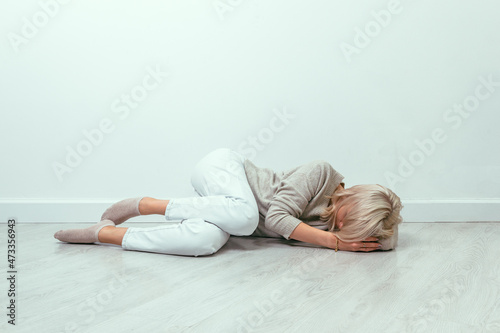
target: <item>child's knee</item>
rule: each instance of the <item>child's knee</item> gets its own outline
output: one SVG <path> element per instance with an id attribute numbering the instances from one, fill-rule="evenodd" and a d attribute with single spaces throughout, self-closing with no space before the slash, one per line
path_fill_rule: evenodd
<path id="1" fill-rule="evenodd" d="M 258 226 L 259 220 L 259 214 L 258 209 L 255 205 L 255 208 L 250 202 L 243 207 L 239 213 L 241 217 L 239 223 L 238 233 L 235 233 L 236 236 L 249 236 L 255 231 Z"/>
<path id="2" fill-rule="evenodd" d="M 192 254 L 195 256 L 203 256 L 210 255 L 216 253 L 219 249 L 223 247 L 228 240 L 230 235 L 215 225 L 207 222 L 201 219 L 191 219 L 185 221 L 190 228 L 196 233 L 196 237 L 193 238 L 191 246 L 192 250 Z"/>

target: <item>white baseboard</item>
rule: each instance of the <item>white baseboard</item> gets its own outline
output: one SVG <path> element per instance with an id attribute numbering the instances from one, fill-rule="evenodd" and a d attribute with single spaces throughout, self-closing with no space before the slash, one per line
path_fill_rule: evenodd
<path id="1" fill-rule="evenodd" d="M 500 222 L 500 199 L 466 199 L 464 200 L 402 200 L 403 206 L 402 214 L 405 222 Z"/>
<path id="2" fill-rule="evenodd" d="M 117 201 L 97 200 L 26 200 L 0 200 L 0 223 L 4 223 L 13 218 L 19 223 L 95 223 L 109 206 Z M 404 207 L 402 214 L 405 222 L 500 222 L 500 199 L 492 199 L 476 200 L 470 199 L 468 200 L 403 200 Z M 134 222 L 165 222 L 164 217 L 159 215 L 138 216 L 130 220 Z"/>

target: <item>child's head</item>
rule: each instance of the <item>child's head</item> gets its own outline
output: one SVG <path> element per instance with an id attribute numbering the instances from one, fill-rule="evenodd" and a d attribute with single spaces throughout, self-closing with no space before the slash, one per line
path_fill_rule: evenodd
<path id="1" fill-rule="evenodd" d="M 331 196 L 332 204 L 324 212 L 320 217 L 328 223 L 328 230 L 335 233 L 340 240 L 348 242 L 359 241 L 371 237 L 377 237 L 381 239 L 381 242 L 392 237 L 392 242 L 385 241 L 385 249 L 393 248 L 397 239 L 397 225 L 403 221 L 400 212 L 403 207 L 399 197 L 391 190 L 383 186 L 376 184 L 370 184 L 368 185 L 357 185 L 346 189 L 338 190 Z"/>

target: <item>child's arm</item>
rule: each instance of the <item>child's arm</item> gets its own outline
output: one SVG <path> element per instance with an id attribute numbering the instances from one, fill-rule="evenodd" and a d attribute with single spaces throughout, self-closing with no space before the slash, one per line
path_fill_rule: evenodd
<path id="1" fill-rule="evenodd" d="M 291 233 L 290 238 L 304 242 L 311 243 L 333 249 L 335 250 L 337 238 L 333 233 L 315 228 L 302 222 L 294 229 L 295 230 Z M 366 252 L 380 249 L 380 243 L 376 242 L 379 240 L 375 237 L 370 237 L 360 242 L 343 242 L 338 239 L 338 249 L 345 251 L 364 251 Z"/>

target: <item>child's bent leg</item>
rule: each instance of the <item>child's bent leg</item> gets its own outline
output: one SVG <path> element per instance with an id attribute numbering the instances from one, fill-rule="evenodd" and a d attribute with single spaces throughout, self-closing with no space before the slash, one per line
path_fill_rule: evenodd
<path id="1" fill-rule="evenodd" d="M 140 228 L 130 227 L 125 233 L 121 244 L 124 249 L 129 250 L 152 252 L 179 255 L 198 256 L 209 255 L 215 253 L 226 243 L 229 238 L 229 234 L 215 225 L 205 221 L 201 218 L 185 219 L 179 224 L 171 224 L 148 228 Z"/>
<path id="2" fill-rule="evenodd" d="M 133 217 L 141 215 L 148 215 L 155 214 L 164 215 L 166 207 L 168 204 L 169 200 L 160 200 L 149 197 L 138 197 L 136 198 L 130 198 L 119 201 L 108 208 L 101 216 L 101 220 L 111 220 L 117 225 L 118 225 Z"/>
<path id="3" fill-rule="evenodd" d="M 238 153 L 226 148 L 220 148 L 208 154 L 198 162 L 193 171 L 191 178 L 192 186 L 201 197 L 189 198 L 173 198 L 166 209 L 165 216 L 167 220 L 176 220 L 184 218 L 202 217 L 205 221 L 211 222 L 232 235 L 241 236 L 251 235 L 257 227 L 260 219 L 259 212 L 256 200 L 248 182 L 244 166 L 245 158 Z"/>
<path id="4" fill-rule="evenodd" d="M 137 202 L 138 212 L 141 215 L 146 215 L 157 214 L 164 215 L 166 207 L 170 200 L 160 200 L 149 197 L 145 197 Z M 118 228 L 114 226 L 105 226 L 100 230 L 98 234 L 98 238 L 99 242 L 104 243 L 108 243 L 118 245 L 122 245 L 122 241 L 125 234 L 128 228 Z M 131 199 L 133 203 L 134 199 Z"/>

